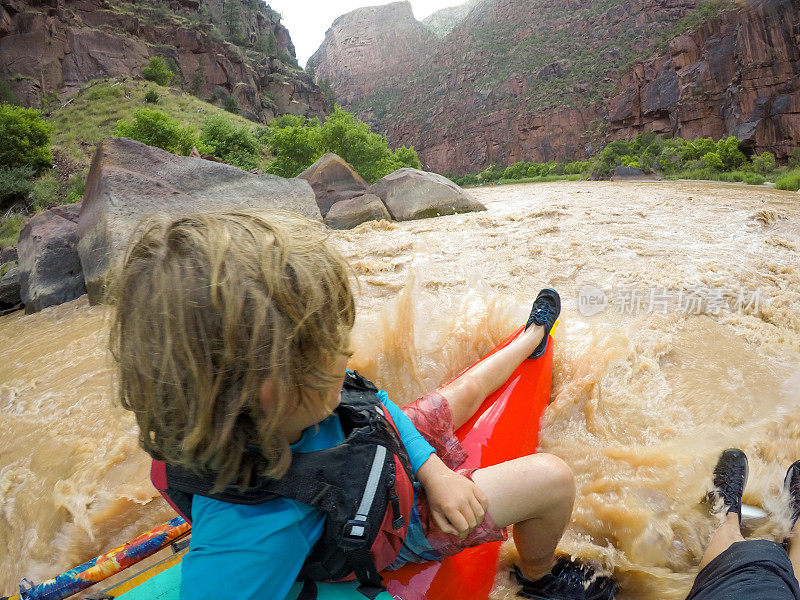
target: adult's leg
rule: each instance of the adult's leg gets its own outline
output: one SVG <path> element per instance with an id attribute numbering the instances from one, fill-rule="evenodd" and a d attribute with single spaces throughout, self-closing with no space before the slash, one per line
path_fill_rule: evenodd
<path id="1" fill-rule="evenodd" d="M 501 386 L 524 360 L 534 351 L 543 337 L 544 330 L 542 326 L 532 325 L 507 346 L 481 361 L 464 374 L 437 391 L 447 400 L 453 419 L 455 430 L 469 420 L 486 398 Z"/>
<path id="2" fill-rule="evenodd" d="M 553 455 L 541 453 L 520 458 L 474 471 L 472 479 L 488 497 L 488 512 L 497 525 L 502 527 L 513 525 L 514 541 L 519 554 L 519 567 L 525 577 L 535 580 L 549 573 L 554 563 L 554 552 L 570 520 L 575 496 L 575 484 L 571 469 L 564 461 Z"/>
<path id="3" fill-rule="evenodd" d="M 789 549 L 788 553 L 796 577 L 800 578 L 800 521 L 795 523 L 790 536 Z"/>
<path id="4" fill-rule="evenodd" d="M 744 541 L 740 528 L 739 518 L 738 514 L 732 512 L 727 513 L 723 522 L 713 535 L 706 548 L 702 557 L 699 567 L 701 569 L 726 550 L 735 542 Z"/>

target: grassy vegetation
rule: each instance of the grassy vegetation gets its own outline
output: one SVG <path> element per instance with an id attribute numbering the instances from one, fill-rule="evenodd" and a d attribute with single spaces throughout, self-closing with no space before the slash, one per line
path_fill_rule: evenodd
<path id="1" fill-rule="evenodd" d="M 0 248 L 15 245 L 19 237 L 20 232 L 24 226 L 27 220 L 27 216 L 17 213 L 10 213 L 0 218 Z"/>
<path id="2" fill-rule="evenodd" d="M 800 170 L 793 170 L 778 177 L 775 182 L 777 189 L 795 191 L 800 190 Z"/>
<path id="3" fill-rule="evenodd" d="M 486 184 L 522 182 L 542 182 L 585 178 L 606 179 L 619 167 L 628 167 L 669 179 L 697 179 L 730 182 L 741 182 L 759 186 L 767 181 L 775 181 L 779 189 L 798 189 L 800 185 L 800 167 L 792 171 L 791 166 L 800 163 L 800 148 L 790 159 L 790 167 L 777 167 L 774 155 L 765 152 L 748 157 L 740 150 L 738 141 L 734 136 L 716 141 L 706 138 L 691 140 L 664 138 L 652 133 L 638 135 L 633 141 L 614 140 L 587 161 L 555 162 L 540 163 L 521 161 L 506 167 L 491 165 L 479 173 L 449 177 L 461 186 L 472 186 Z"/>

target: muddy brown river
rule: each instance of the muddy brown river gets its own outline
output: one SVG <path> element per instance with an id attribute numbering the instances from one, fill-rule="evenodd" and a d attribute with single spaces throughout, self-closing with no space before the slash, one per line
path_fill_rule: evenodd
<path id="1" fill-rule="evenodd" d="M 740 446 L 750 458 L 750 477 L 744 500 L 767 511 L 769 520 L 747 535 L 779 540 L 787 534 L 788 508 L 780 488 L 786 467 L 800 456 L 800 195 L 766 188 L 691 182 L 573 183 L 502 186 L 472 190 L 489 211 L 404 223 L 370 223 L 333 236 L 359 274 L 359 317 L 354 335 L 357 351 L 350 364 L 381 384 L 401 405 L 438 385 L 478 358 L 524 320 L 536 291 L 547 284 L 559 290 L 565 302 L 554 355 L 552 402 L 542 421 L 541 449 L 565 458 L 575 472 L 579 488 L 573 518 L 559 550 L 598 563 L 619 581 L 619 599 L 682 599 L 688 592 L 704 547 L 719 520 L 700 501 L 709 488 L 711 468 L 724 447 Z M 171 513 L 148 482 L 148 458 L 137 448 L 134 419 L 113 403 L 112 378 L 106 350 L 107 308 L 89 306 L 85 298 L 29 316 L 18 313 L 0 318 L 0 595 L 13 593 L 22 577 L 41 582 L 170 518 Z M 514 598 L 505 567 L 514 559 L 506 544 L 492 598 Z"/>

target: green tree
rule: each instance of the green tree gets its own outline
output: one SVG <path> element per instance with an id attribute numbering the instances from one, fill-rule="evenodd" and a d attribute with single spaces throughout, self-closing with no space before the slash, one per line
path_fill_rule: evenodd
<path id="1" fill-rule="evenodd" d="M 223 102 L 223 106 L 224 110 L 233 114 L 238 114 L 239 110 L 238 103 L 234 96 L 228 95 Z"/>
<path id="2" fill-rule="evenodd" d="M 723 162 L 720 156 L 715 152 L 708 152 L 701 158 L 705 163 L 707 167 L 718 170 L 722 170 L 724 166 Z"/>
<path id="3" fill-rule="evenodd" d="M 52 164 L 53 157 L 50 147 L 51 126 L 43 120 L 38 110 L 5 104 L 0 104 L 0 138 L 3 142 L 0 146 L 0 168 L 30 167 L 35 174 Z"/>
<path id="4" fill-rule="evenodd" d="M 273 120 L 270 125 L 270 130 L 266 137 L 268 149 L 274 157 L 266 170 L 270 173 L 284 177 L 293 177 L 297 175 L 319 158 L 323 153 L 320 135 L 321 125 L 317 117 L 307 122 L 304 118 L 291 115 L 284 115 Z"/>
<path id="5" fill-rule="evenodd" d="M 398 165 L 397 168 L 407 167 L 421 170 L 422 166 L 417 153 L 413 146 L 408 146 L 403 145 L 396 149 L 393 154 L 394 161 Z"/>
<path id="6" fill-rule="evenodd" d="M 156 83 L 163 86 L 168 85 L 174 74 L 166 65 L 163 59 L 158 56 L 152 56 L 147 65 L 143 68 L 142 73 L 145 79 Z"/>
<path id="7" fill-rule="evenodd" d="M 766 151 L 761 154 L 753 156 L 752 162 L 754 170 L 760 174 L 765 175 L 773 171 L 776 165 L 775 156 L 771 153 Z"/>
<path id="8" fill-rule="evenodd" d="M 373 182 L 396 169 L 396 164 L 392 159 L 392 154 L 388 147 L 387 139 L 383 136 L 372 132 L 367 124 L 357 119 L 351 114 L 337 106 L 332 114 L 328 116 L 320 131 L 320 138 L 322 146 L 325 152 L 334 152 L 350 164 L 367 182 Z"/>
<path id="9" fill-rule="evenodd" d="M 723 163 L 725 170 L 731 171 L 740 167 L 747 162 L 747 158 L 739 149 L 739 141 L 734 135 L 726 139 L 721 139 L 716 145 L 716 151 Z"/>
<path id="10" fill-rule="evenodd" d="M 220 114 L 208 118 L 204 121 L 199 141 L 204 145 L 204 150 L 240 168 L 248 170 L 258 167 L 260 145 L 251 131 L 245 126 L 239 127 L 224 115 Z"/>
<path id="11" fill-rule="evenodd" d="M 115 137 L 128 137 L 149 145 L 161 148 L 175 154 L 188 155 L 193 147 L 198 143 L 196 131 L 191 126 L 182 126 L 180 122 L 172 118 L 164 112 L 147 108 L 139 108 L 134 113 L 134 119 L 130 122 L 123 120 L 118 121 L 115 131 Z"/>

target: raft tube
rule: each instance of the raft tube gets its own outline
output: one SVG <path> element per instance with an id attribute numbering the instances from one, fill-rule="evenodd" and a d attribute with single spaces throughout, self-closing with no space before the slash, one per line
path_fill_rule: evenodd
<path id="1" fill-rule="evenodd" d="M 536 452 L 541 417 L 550 400 L 552 366 L 553 340 L 551 336 L 544 356 L 534 360 L 525 360 L 499 389 L 487 398 L 472 418 L 455 432 L 468 454 L 468 458 L 460 468 L 476 468 L 489 466 Z M 407 565 L 399 570 L 382 572 L 387 591 L 378 595 L 376 600 L 486 600 L 495 579 L 500 541 L 465 550 L 440 562 Z M 95 567 L 97 562 L 129 566 L 131 556 L 146 557 L 136 549 L 143 543 L 155 548 L 154 538 L 160 538 L 157 546 L 161 548 L 176 538 L 186 534 L 189 526 L 179 516 L 169 523 L 143 535 L 123 546 L 11 599 L 61 600 L 112 574 L 108 570 L 103 578 L 86 577 L 84 566 Z M 122 600 L 178 600 L 181 578 L 179 562 L 181 555 L 176 555 L 125 582 L 104 591 L 104 598 L 118 598 Z M 357 591 L 358 582 L 318 583 L 318 600 L 364 600 L 364 596 Z M 509 344 L 523 331 L 522 327 L 487 354 L 482 360 Z M 300 592 L 300 584 L 295 584 L 289 596 L 293 600 Z M 165 528 L 180 535 L 163 536 Z M 68 588 L 75 590 L 65 595 L 57 595 Z M 460 373 L 454 380 L 471 369 L 472 365 Z M 121 548 L 125 550 L 123 559 L 119 561 Z M 71 587 L 70 578 L 80 587 Z"/>

